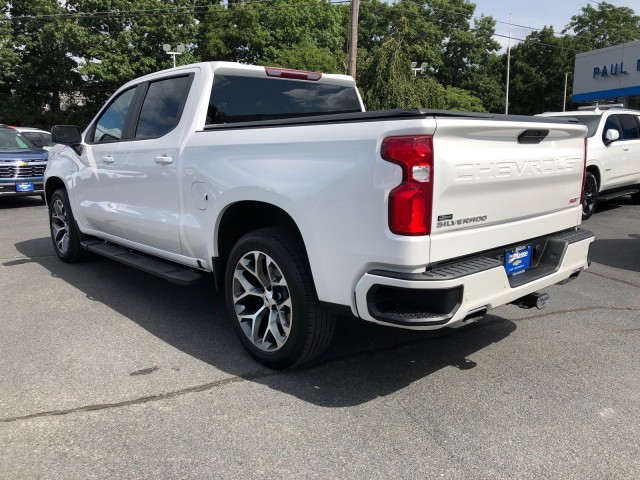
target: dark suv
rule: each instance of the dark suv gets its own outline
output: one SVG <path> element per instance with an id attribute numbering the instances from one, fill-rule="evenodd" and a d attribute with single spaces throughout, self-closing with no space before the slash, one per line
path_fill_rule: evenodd
<path id="1" fill-rule="evenodd" d="M 36 146 L 15 129 L 0 124 L 0 197 L 22 195 L 43 195 L 43 179 L 48 157 L 48 152 Z"/>

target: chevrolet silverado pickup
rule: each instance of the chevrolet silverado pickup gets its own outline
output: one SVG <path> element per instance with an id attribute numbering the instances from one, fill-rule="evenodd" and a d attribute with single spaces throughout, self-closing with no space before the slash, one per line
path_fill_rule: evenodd
<path id="1" fill-rule="evenodd" d="M 260 362 L 277 369 L 309 361 L 326 349 L 340 314 L 384 325 L 417 330 L 460 326 L 477 320 L 494 307 L 510 303 L 526 307 L 542 306 L 548 297 L 541 289 L 571 280 L 587 267 L 592 234 L 580 228 L 586 128 L 575 120 L 495 115 L 416 109 L 366 112 L 352 77 L 221 62 L 206 62 L 175 68 L 141 77 L 120 87 L 84 131 L 74 126 L 54 126 L 53 141 L 63 144 L 52 149 L 44 180 L 53 246 L 61 261 L 74 263 L 96 253 L 181 284 L 193 284 L 209 274 L 225 296 L 231 323 L 244 347 Z"/>

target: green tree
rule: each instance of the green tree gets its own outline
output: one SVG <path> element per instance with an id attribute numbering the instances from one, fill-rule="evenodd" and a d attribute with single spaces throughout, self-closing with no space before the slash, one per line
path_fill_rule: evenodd
<path id="1" fill-rule="evenodd" d="M 541 30 L 533 32 L 521 43 L 512 49 L 511 54 L 510 113 L 527 114 L 535 114 L 553 110 L 562 110 L 564 103 L 564 94 L 565 74 L 573 75 L 573 67 L 576 53 L 573 47 L 573 39 L 567 36 L 559 37 L 555 35 L 552 27 L 546 27 Z"/>
<path id="2" fill-rule="evenodd" d="M 66 99 L 73 95 L 81 86 L 82 80 L 72 55 L 72 47 L 76 44 L 80 30 L 74 21 L 53 22 L 51 16 L 60 15 L 66 11 L 56 0 L 13 0 L 9 6 L 8 13 L 12 20 L 10 24 L 12 31 L 13 52 L 4 57 L 5 62 L 15 61 L 10 74 L 3 73 L 3 77 L 9 90 L 9 96 L 2 101 L 2 120 L 20 125 L 26 124 L 47 128 L 63 114 L 61 109 Z M 7 23 L 3 23 L 6 32 Z"/>
<path id="3" fill-rule="evenodd" d="M 85 81 L 84 89 L 88 110 L 94 111 L 120 86 L 133 78 L 172 66 L 172 59 L 162 49 L 162 44 L 170 44 L 175 48 L 179 43 L 189 47 L 195 43 L 197 23 L 194 16 L 194 10 L 198 3 L 194 0 L 166 0 L 161 2 L 153 0 L 70 0 L 66 2 L 67 10 L 83 14 L 79 21 L 84 31 L 84 36 L 72 51 L 77 58 L 81 59 L 79 70 Z M 182 56 L 178 57 L 179 64 L 191 63 L 195 58 L 188 47 Z M 118 12 L 103 16 L 100 12 Z"/>
<path id="4" fill-rule="evenodd" d="M 500 80 L 501 76 L 492 69 L 492 63 L 500 46 L 493 38 L 495 31 L 495 22 L 492 17 L 482 17 L 475 20 L 473 29 L 468 30 L 460 29 L 454 31 L 446 43 L 443 66 L 438 73 L 437 77 L 441 83 L 468 91 L 473 92 L 473 96 L 482 100 L 483 110 L 500 111 L 503 107 L 503 84 Z M 482 111 L 474 107 L 472 111 Z"/>
<path id="5" fill-rule="evenodd" d="M 0 87 L 1 97 L 6 97 L 10 93 L 9 88 L 15 78 L 15 71 L 14 66 L 19 62 L 19 58 L 14 46 L 14 38 L 12 24 L 9 20 L 0 21 Z M 5 6 L 0 7 L 0 13 L 4 18 L 7 14 L 9 9 L 6 4 Z"/>
<path id="6" fill-rule="evenodd" d="M 477 112 L 486 112 L 486 110 L 481 99 L 473 95 L 467 90 L 448 86 L 445 91 L 445 109 L 464 111 Z"/>
<path id="7" fill-rule="evenodd" d="M 589 4 L 582 8 L 579 14 L 572 16 L 563 33 L 571 32 L 575 35 L 576 47 L 580 52 L 598 49 L 640 40 L 640 16 L 635 14 L 634 10 L 628 7 L 619 7 L 603 1 L 597 3 L 597 8 Z"/>
<path id="8" fill-rule="evenodd" d="M 446 95 L 444 87 L 435 80 L 429 77 L 417 77 L 410 67 L 410 61 L 406 54 L 406 45 L 402 38 L 390 37 L 360 66 L 359 83 L 365 105 L 368 110 L 377 110 L 401 108 L 416 108 L 423 107 L 441 109 L 446 107 L 445 99 Z"/>
<path id="9" fill-rule="evenodd" d="M 483 105 L 478 107 L 476 103 L 464 103 L 475 110 L 495 109 L 500 106 L 499 99 L 502 94 L 500 78 L 488 65 L 500 46 L 492 37 L 495 30 L 495 21 L 490 17 L 482 17 L 476 20 L 473 29 L 470 24 L 476 5 L 466 0 L 433 0 L 428 3 L 416 0 L 402 0 L 390 5 L 384 4 L 377 0 L 364 0 L 361 7 L 361 22 L 359 40 L 373 54 L 380 45 L 391 37 L 402 36 L 405 47 L 404 53 L 409 62 L 425 63 L 428 78 L 435 79 L 439 84 L 458 89 L 452 98 L 459 98 L 460 89 L 467 90 L 467 94 L 482 100 Z"/>
<path id="10" fill-rule="evenodd" d="M 239 0 L 229 0 L 228 4 L 209 5 L 205 11 L 198 15 L 199 29 L 196 53 L 205 60 L 225 60 L 262 65 L 274 65 L 311 70 L 321 67 L 325 72 L 342 73 L 347 69 L 345 56 L 348 10 L 344 5 L 332 5 L 329 0 L 306 0 L 303 6 L 292 0 L 272 0 L 260 2 Z"/>

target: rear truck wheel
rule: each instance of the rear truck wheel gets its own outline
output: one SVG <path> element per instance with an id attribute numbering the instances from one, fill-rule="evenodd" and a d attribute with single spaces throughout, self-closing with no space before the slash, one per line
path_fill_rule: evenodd
<path id="1" fill-rule="evenodd" d="M 70 205 L 67 193 L 63 188 L 55 191 L 51 198 L 49 208 L 49 219 L 51 236 L 55 252 L 60 259 L 67 263 L 75 263 L 86 259 L 90 255 L 80 246 L 80 239 L 81 235 L 75 222 Z"/>
<path id="2" fill-rule="evenodd" d="M 582 208 L 582 219 L 586 220 L 594 213 L 597 204 L 598 188 L 597 180 L 593 174 L 586 171 L 583 195 Z"/>
<path id="3" fill-rule="evenodd" d="M 335 328 L 335 316 L 320 307 L 316 299 L 311 275 L 303 247 L 287 231 L 277 228 L 267 228 L 254 231 L 242 237 L 233 248 L 228 260 L 225 278 L 225 294 L 230 317 L 234 328 L 241 342 L 251 355 L 262 364 L 272 368 L 280 369 L 302 364 L 313 359 L 322 353 L 329 344 Z"/>

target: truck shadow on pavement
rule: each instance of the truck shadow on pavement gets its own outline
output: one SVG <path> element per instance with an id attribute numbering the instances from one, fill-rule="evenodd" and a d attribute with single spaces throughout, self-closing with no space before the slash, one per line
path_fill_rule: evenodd
<path id="1" fill-rule="evenodd" d="M 590 251 L 590 259 L 595 262 L 600 264 L 619 269 L 635 272 L 640 272 L 640 234 L 629 234 L 629 239 L 598 239 L 596 236 L 596 240 L 592 245 Z"/>
<path id="2" fill-rule="evenodd" d="M 0 198 L 0 210 L 7 209 L 12 209 L 35 207 L 42 206 L 46 203 L 38 196 L 20 196 L 16 197 L 12 197 Z"/>
<path id="3" fill-rule="evenodd" d="M 99 258 L 73 265 L 63 263 L 55 256 L 48 237 L 18 243 L 15 248 L 30 261 L 37 263 L 50 272 L 53 277 L 61 279 L 85 294 L 88 300 L 99 302 L 134 322 L 169 345 L 217 369 L 245 380 L 259 383 L 307 402 L 330 408 L 358 405 L 396 392 L 445 368 L 457 368 L 462 376 L 476 365 L 473 355 L 510 335 L 516 328 L 515 323 L 490 315 L 480 322 L 455 331 L 418 332 L 383 327 L 349 318 L 339 319 L 333 342 L 325 353 L 311 365 L 283 372 L 270 370 L 253 361 L 240 344 L 229 322 L 223 297 L 215 292 L 212 283 L 208 281 L 193 287 L 178 286 L 110 260 Z M 131 371 L 139 370 L 140 365 L 132 366 Z M 14 264 L 9 261 L 3 265 L 10 267 Z M 87 315 L 92 315 L 88 302 Z"/>

